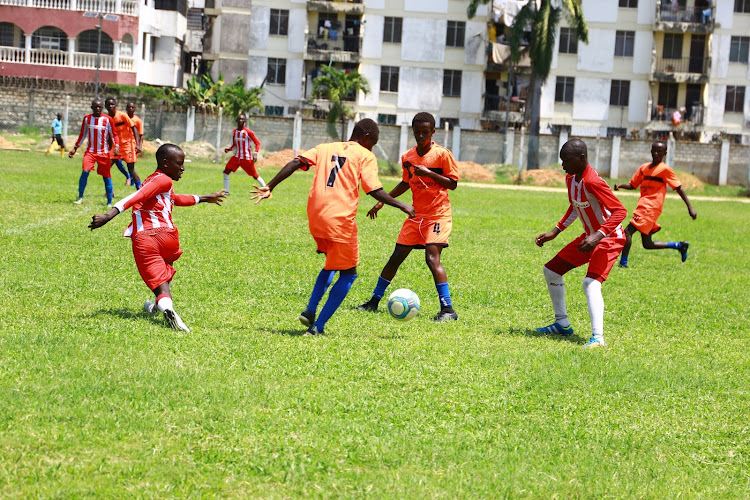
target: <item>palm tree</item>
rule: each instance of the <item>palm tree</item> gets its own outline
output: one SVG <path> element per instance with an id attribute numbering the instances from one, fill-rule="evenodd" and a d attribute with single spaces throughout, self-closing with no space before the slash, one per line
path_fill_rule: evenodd
<path id="1" fill-rule="evenodd" d="M 510 43 L 514 62 L 519 60 L 522 37 L 525 29 L 531 26 L 531 37 L 529 47 L 529 55 L 531 62 L 530 92 L 527 98 L 527 108 L 529 112 L 529 143 L 527 157 L 527 169 L 539 169 L 538 150 L 539 146 L 541 86 L 549 75 L 555 46 L 555 36 L 562 12 L 566 15 L 576 38 L 588 44 L 588 28 L 582 13 L 581 0 L 558 0 L 559 7 L 552 7 L 552 0 L 531 0 L 522 7 L 515 18 L 511 27 Z M 469 0 L 467 12 L 469 18 L 473 18 L 479 5 L 491 3 L 492 0 Z"/>
<path id="2" fill-rule="evenodd" d="M 334 140 L 339 138 L 336 129 L 336 123 L 340 120 L 341 128 L 340 140 L 345 141 L 345 122 L 347 118 L 354 118 L 354 110 L 343 102 L 347 100 L 353 100 L 360 91 L 365 95 L 369 93 L 368 81 L 356 71 L 346 72 L 330 66 L 324 66 L 319 69 L 322 74 L 314 79 L 311 95 L 311 99 L 320 98 L 328 100 L 330 105 L 327 121 L 327 132 Z"/>
<path id="3" fill-rule="evenodd" d="M 223 78 L 220 72 L 218 81 L 214 81 L 210 74 L 206 73 L 199 77 L 193 76 L 186 83 L 185 93 L 188 100 L 188 105 L 194 106 L 204 113 L 213 111 L 217 106 L 217 95 L 224 84 Z"/>
<path id="4" fill-rule="evenodd" d="M 217 103 L 224 108 L 228 116 L 235 117 L 243 112 L 249 113 L 254 109 L 263 109 L 263 104 L 260 96 L 263 91 L 262 87 L 254 87 L 249 89 L 245 89 L 245 79 L 239 75 L 231 85 L 221 87 L 217 94 Z"/>

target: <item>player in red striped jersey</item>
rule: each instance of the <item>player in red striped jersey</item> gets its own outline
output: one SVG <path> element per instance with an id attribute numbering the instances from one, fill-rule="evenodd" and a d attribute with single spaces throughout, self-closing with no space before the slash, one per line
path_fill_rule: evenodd
<path id="1" fill-rule="evenodd" d="M 85 116 L 82 123 L 80 133 L 74 147 L 68 155 L 72 158 L 85 138 L 89 142 L 82 163 L 82 171 L 79 181 L 79 197 L 74 203 L 79 205 L 83 203 L 83 198 L 89 175 L 96 165 L 98 175 L 103 176 L 108 208 L 112 208 L 113 188 L 111 179 L 109 153 L 112 147 L 115 155 L 119 154 L 119 138 L 112 119 L 107 115 L 102 115 L 103 105 L 101 99 L 95 98 L 91 105 L 92 113 Z"/>
<path id="2" fill-rule="evenodd" d="M 223 176 L 224 190 L 228 196 L 229 192 L 230 179 L 229 175 L 240 167 L 249 175 L 256 179 L 263 188 L 266 184 L 257 172 L 254 163 L 257 159 L 257 155 L 261 145 L 260 141 L 252 131 L 245 126 L 247 120 L 245 114 L 240 113 L 237 118 L 237 128 L 233 130 L 232 135 L 233 139 L 232 146 L 224 149 L 225 153 L 236 149 L 235 154 L 229 159 L 223 172 Z M 253 152 L 250 145 L 251 140 L 255 146 L 255 151 Z"/>
<path id="3" fill-rule="evenodd" d="M 89 226 L 91 230 L 101 227 L 120 213 L 132 207 L 132 222 L 123 235 L 131 238 L 133 252 L 139 273 L 146 284 L 155 294 L 155 302 L 147 301 L 143 307 L 149 314 L 159 310 L 172 328 L 186 332 L 190 331 L 174 309 L 170 287 L 171 282 L 176 271 L 172 265 L 183 253 L 179 246 L 179 234 L 171 218 L 172 205 L 189 206 L 201 203 L 212 203 L 220 205 L 224 198 L 224 190 L 208 195 L 182 195 L 174 193 L 173 182 L 180 179 L 184 170 L 184 152 L 175 144 L 164 144 L 156 151 L 157 170 L 144 180 L 140 190 L 121 200 L 108 213 L 94 216 Z"/>
<path id="4" fill-rule="evenodd" d="M 566 179 L 570 204 L 565 214 L 552 231 L 538 235 L 535 241 L 538 247 L 553 239 L 577 219 L 581 219 L 585 232 L 562 249 L 555 257 L 545 264 L 543 269 L 555 314 L 555 323 L 536 329 L 541 333 L 554 333 L 566 336 L 575 333 L 567 316 L 563 275 L 570 270 L 588 263 L 588 269 L 583 284 L 591 321 L 592 334 L 586 346 L 591 347 L 604 346 L 603 329 L 604 303 L 601 288 L 625 243 L 625 235 L 621 224 L 628 212 L 606 183 L 588 163 L 586 144 L 579 139 L 572 139 L 564 144 L 560 153 L 563 168 L 567 174 Z"/>

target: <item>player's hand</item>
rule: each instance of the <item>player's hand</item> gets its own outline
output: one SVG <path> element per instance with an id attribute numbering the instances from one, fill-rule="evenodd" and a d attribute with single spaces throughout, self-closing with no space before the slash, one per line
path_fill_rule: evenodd
<path id="1" fill-rule="evenodd" d="M 257 152 L 253 152 L 251 156 L 252 156 L 252 161 L 255 162 L 256 162 L 258 157 L 258 153 Z"/>
<path id="2" fill-rule="evenodd" d="M 619 184 L 614 184 L 613 187 L 614 191 L 618 191 L 619 189 Z"/>
<path id="3" fill-rule="evenodd" d="M 68 158 L 73 158 L 76 153 L 77 149 L 78 148 L 75 148 L 71 150 L 68 155 L 70 157 Z"/>
<path id="4" fill-rule="evenodd" d="M 220 207 L 226 196 L 226 192 L 223 188 L 222 190 L 205 196 L 201 202 L 207 203 L 211 203 L 218 204 Z"/>
<path id="5" fill-rule="evenodd" d="M 378 202 L 367 212 L 367 216 L 372 219 L 375 219 L 380 209 L 384 206 L 382 202 Z"/>
<path id="6" fill-rule="evenodd" d="M 593 250 L 604 236 L 601 232 L 597 231 L 590 235 L 585 238 L 579 243 L 577 247 L 580 253 L 587 253 Z"/>
<path id="7" fill-rule="evenodd" d="M 120 148 L 119 145 L 115 145 L 113 152 L 115 156 L 119 156 L 120 152 Z"/>
<path id="8" fill-rule="evenodd" d="M 136 146 L 136 156 L 137 156 L 141 155 L 142 151 L 140 147 Z"/>
<path id="9" fill-rule="evenodd" d="M 538 235 L 535 240 L 535 244 L 540 247 L 545 243 L 554 239 L 560 232 L 553 230 L 548 232 Z"/>
<path id="10" fill-rule="evenodd" d="M 689 209 L 689 214 L 690 216 L 694 221 L 697 217 L 697 213 L 693 208 Z"/>
<path id="11" fill-rule="evenodd" d="M 93 230 L 103 226 L 110 221 L 112 217 L 108 214 L 100 214 L 92 216 L 92 223 L 88 226 L 90 230 L 94 231 Z"/>
<path id="12" fill-rule="evenodd" d="M 413 166 L 414 170 L 414 174 L 418 176 L 427 176 L 430 174 L 430 170 L 426 167 L 422 165 L 417 165 Z"/>
<path id="13" fill-rule="evenodd" d="M 224 152 L 226 153 L 230 151 L 232 149 L 230 148 L 224 148 Z"/>
<path id="14" fill-rule="evenodd" d="M 416 215 L 415 209 L 412 205 L 406 204 L 404 209 L 402 209 L 403 212 L 407 214 L 410 219 L 415 217 Z"/>
<path id="15" fill-rule="evenodd" d="M 256 185 L 253 185 L 256 189 L 249 192 L 255 196 L 251 196 L 251 200 L 256 200 L 255 204 L 257 205 L 259 203 L 264 199 L 272 197 L 271 189 L 266 186 L 260 187 Z"/>

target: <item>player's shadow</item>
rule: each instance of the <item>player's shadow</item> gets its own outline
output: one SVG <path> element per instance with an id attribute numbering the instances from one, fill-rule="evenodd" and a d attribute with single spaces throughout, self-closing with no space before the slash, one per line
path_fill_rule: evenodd
<path id="1" fill-rule="evenodd" d="M 529 337 L 536 337 L 545 338 L 551 341 L 560 342 L 565 342 L 577 344 L 583 344 L 582 339 L 575 334 L 568 336 L 564 336 L 556 334 L 552 334 L 542 333 L 530 328 L 519 328 L 511 327 L 504 330 L 498 330 L 498 335 L 505 335 Z"/>
<path id="2" fill-rule="evenodd" d="M 257 328 L 258 333 L 269 334 L 286 336 L 295 337 L 302 337 L 306 331 L 302 329 L 277 329 Z"/>
<path id="3" fill-rule="evenodd" d="M 125 308 L 121 308 L 117 309 L 102 309 L 87 316 L 90 318 L 94 318 L 105 315 L 118 317 L 126 320 L 143 321 L 147 321 L 151 324 L 155 325 L 159 324 L 164 325 L 162 314 L 148 314 L 144 311 Z"/>

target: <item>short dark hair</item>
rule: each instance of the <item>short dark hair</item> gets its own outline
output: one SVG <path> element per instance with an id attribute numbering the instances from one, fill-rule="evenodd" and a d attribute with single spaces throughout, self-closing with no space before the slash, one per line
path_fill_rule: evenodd
<path id="1" fill-rule="evenodd" d="M 435 119 L 433 115 L 427 112 L 418 112 L 414 117 L 412 121 L 412 127 L 417 123 L 429 123 L 432 129 L 436 128 L 435 127 Z"/>
<path id="2" fill-rule="evenodd" d="M 103 105 L 103 101 L 99 97 L 95 97 L 92 101 L 91 104 L 92 106 L 96 103 Z"/>
<path id="3" fill-rule="evenodd" d="M 174 144 L 169 143 L 165 143 L 159 147 L 156 153 L 157 167 L 161 167 L 163 161 L 169 157 L 177 151 L 182 152 L 181 148 Z"/>
<path id="4" fill-rule="evenodd" d="M 105 104 L 107 101 L 111 101 L 115 103 L 115 104 L 117 103 L 117 99 L 113 96 L 110 96 L 105 99 Z"/>
<path id="5" fill-rule="evenodd" d="M 353 136 L 359 137 L 361 135 L 369 135 L 372 137 L 379 138 L 379 129 L 378 125 L 374 120 L 367 118 L 361 120 L 354 125 Z"/>
<path id="6" fill-rule="evenodd" d="M 575 138 L 568 141 L 562 146 L 561 151 L 561 155 L 563 151 L 568 151 L 572 153 L 577 156 L 582 154 L 587 156 L 587 147 L 585 143 L 580 139 Z"/>
<path id="7" fill-rule="evenodd" d="M 661 145 L 666 151 L 667 149 L 667 145 L 664 141 L 658 140 L 657 140 L 652 143 L 652 147 L 656 145 Z"/>

